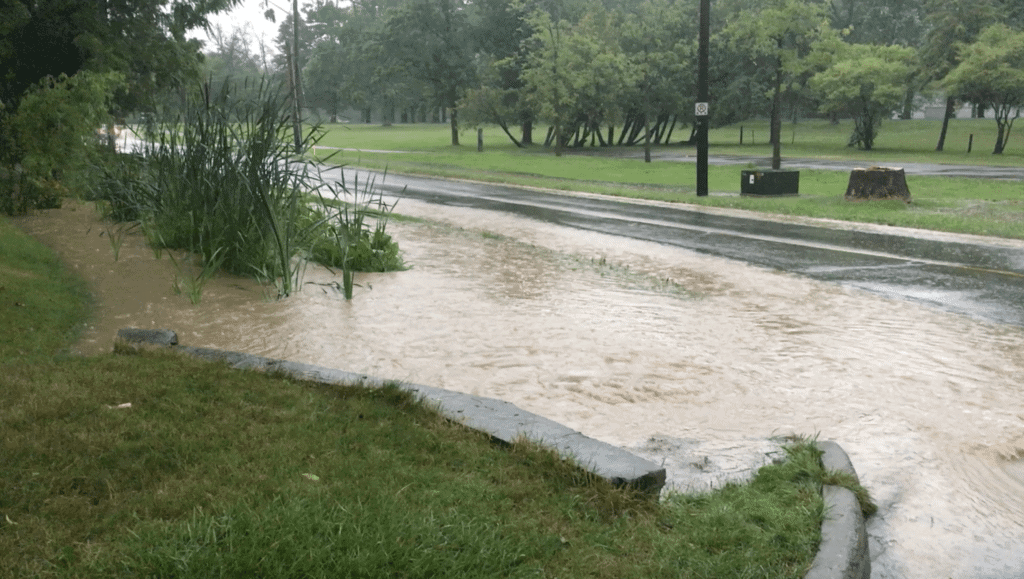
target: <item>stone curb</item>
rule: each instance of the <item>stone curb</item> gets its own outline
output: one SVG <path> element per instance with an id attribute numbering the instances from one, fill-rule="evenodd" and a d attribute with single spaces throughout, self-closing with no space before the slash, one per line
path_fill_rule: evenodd
<path id="1" fill-rule="evenodd" d="M 825 519 L 822 524 L 821 539 L 818 552 L 804 579 L 870 579 L 871 574 L 868 541 L 864 518 L 854 492 L 842 487 L 826 485 L 822 488 L 825 507 Z M 849 457 L 836 442 L 823 441 L 816 444 L 823 453 L 821 459 L 825 470 L 845 472 L 857 476 Z"/>
<path id="2" fill-rule="evenodd" d="M 657 498 L 666 480 L 666 470 L 653 463 L 612 445 L 593 439 L 551 420 L 525 411 L 510 403 L 496 399 L 465 394 L 428 386 L 394 381 L 306 364 L 219 350 L 178 345 L 177 335 L 171 330 L 143 330 L 128 328 L 118 331 L 118 341 L 131 346 L 162 346 L 206 360 L 224 362 L 235 368 L 279 372 L 291 377 L 337 386 L 363 385 L 380 387 L 387 383 L 394 383 L 436 407 L 443 417 L 489 435 L 493 439 L 509 445 L 525 438 L 557 452 L 562 458 L 575 461 L 580 467 L 618 486 L 632 487 L 653 498 Z"/>
<path id="3" fill-rule="evenodd" d="M 376 377 L 317 366 L 227 351 L 178 345 L 177 335 L 173 331 L 126 328 L 118 331 L 118 341 L 131 346 L 163 346 L 202 359 L 227 363 L 235 368 L 279 372 L 291 377 L 334 386 L 348 386 L 359 384 L 380 388 L 390 382 L 434 405 L 443 416 L 507 444 L 526 438 L 556 451 L 562 458 L 573 460 L 586 470 L 619 486 L 631 486 L 656 499 L 666 480 L 666 471 L 655 464 L 609 444 L 589 438 L 558 423 L 523 410 L 510 403 L 496 399 L 459 393 L 433 387 L 402 382 L 387 381 Z M 818 552 L 804 579 L 870 579 L 870 556 L 864 519 L 855 495 L 846 488 L 827 485 L 823 489 L 826 516 L 822 524 L 822 536 Z M 824 441 L 816 444 L 823 453 L 821 460 L 826 470 L 839 470 L 857 476 L 849 457 L 836 442 Z"/>

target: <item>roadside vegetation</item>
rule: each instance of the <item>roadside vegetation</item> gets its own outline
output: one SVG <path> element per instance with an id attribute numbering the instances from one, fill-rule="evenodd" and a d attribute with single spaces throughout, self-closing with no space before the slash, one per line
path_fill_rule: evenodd
<path id="1" fill-rule="evenodd" d="M 329 125 L 314 155 L 336 154 L 335 160 L 358 167 L 387 168 L 392 172 L 429 175 L 719 207 L 742 209 L 767 213 L 911 227 L 932 230 L 1024 239 L 1024 198 L 1019 181 L 906 175 L 913 201 L 910 205 L 897 201 L 854 203 L 843 200 L 849 174 L 841 171 L 800 170 L 800 196 L 774 199 L 739 197 L 741 169 L 767 166 L 771 156 L 768 121 L 743 123 L 744 145 L 739 145 L 740 125 L 712 130 L 711 154 L 750 157 L 761 162 L 709 167 L 710 197 L 695 197 L 695 164 L 672 161 L 643 162 L 635 148 L 585 148 L 570 150 L 558 158 L 545 147 L 518 148 L 501 142 L 498 128 L 485 129 L 488 140 L 482 153 L 474 147 L 453 147 L 445 143 L 446 128 L 435 123 L 385 127 L 366 125 Z M 1024 162 L 1024 148 L 1009 147 L 1000 158 L 986 153 L 954 152 L 954 143 L 966 144 L 975 130 L 981 130 L 986 120 L 957 120 L 950 124 L 947 152 L 933 152 L 933 139 L 940 121 L 889 121 L 870 152 L 846 147 L 850 121 L 834 126 L 823 120 L 784 125 L 787 157 L 862 161 L 863 165 L 899 166 L 908 162 L 1021 166 Z M 695 150 L 677 145 L 654 147 L 654 154 L 695 155 Z"/>
<path id="2" fill-rule="evenodd" d="M 321 179 L 318 168 L 294 157 L 292 146 L 285 137 L 291 127 L 290 103 L 280 89 L 264 82 L 236 96 L 234 84 L 224 83 L 216 93 L 208 83 L 196 97 L 189 100 L 181 115 L 139 128 L 136 149 L 129 153 L 106 153 L 101 176 L 88 197 L 99 201 L 112 221 L 138 227 L 157 252 L 166 249 L 186 250 L 196 263 L 179 268 L 201 273 L 184 276 L 192 279 L 191 287 L 201 287 L 201 281 L 221 269 L 239 275 L 250 275 L 276 287 L 278 295 L 287 296 L 298 288 L 305 261 L 312 260 L 342 271 L 345 298 L 351 298 L 354 271 L 390 271 L 404 268 L 396 242 L 385 232 L 390 209 L 370 182 L 354 186 Z M 301 137 L 300 148 L 312 147 L 324 133 L 314 126 Z"/>
<path id="3" fill-rule="evenodd" d="M 87 294 L 50 252 L 5 220 L 0 223 L 0 330 L 7 338 L 0 347 L 4 402 L 0 407 L 0 575 L 7 577 L 394 577 L 802 577 L 815 553 L 820 536 L 822 481 L 830 480 L 809 440 L 793 443 L 786 462 L 762 468 L 752 484 L 727 486 L 706 496 L 673 496 L 658 503 L 612 487 L 529 443 L 504 447 L 448 421 L 398 389 L 328 388 L 276 376 L 238 371 L 160 351 L 128 351 L 91 358 L 69 357 L 67 349 L 87 315 Z"/>

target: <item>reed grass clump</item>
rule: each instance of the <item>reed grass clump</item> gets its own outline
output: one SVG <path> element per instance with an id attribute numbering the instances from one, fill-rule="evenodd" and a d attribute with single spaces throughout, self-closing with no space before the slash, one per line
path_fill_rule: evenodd
<path id="1" fill-rule="evenodd" d="M 314 240 L 311 250 L 311 259 L 328 267 L 340 268 L 343 279 L 343 292 L 346 299 L 351 299 L 354 285 L 354 272 L 384 272 L 404 269 L 405 265 L 398 251 L 398 246 L 386 232 L 387 223 L 394 206 L 387 204 L 376 187 L 376 179 L 365 181 L 361 187 L 357 177 L 350 188 L 342 172 L 342 180 L 336 184 L 329 184 L 327 188 L 332 198 L 326 198 L 321 194 L 317 201 L 321 209 L 315 216 L 327 215 L 320 230 L 321 234 Z"/>
<path id="2" fill-rule="evenodd" d="M 95 196 L 106 202 L 111 219 L 138 221 L 150 244 L 157 248 L 183 249 L 197 256 L 200 270 L 221 269 L 239 275 L 252 275 L 276 285 L 278 294 L 285 297 L 297 289 L 304 261 L 313 257 L 346 272 L 357 270 L 379 271 L 400 268 L 397 244 L 384 232 L 390 208 L 373 189 L 350 193 L 344 183 L 338 185 L 322 180 L 319 166 L 297 157 L 288 138 L 292 120 L 286 93 L 264 81 L 236 96 L 229 82 L 216 91 L 205 85 L 197 98 L 190 100 L 178 116 L 147 126 L 135 152 L 119 156 L 107 166 Z M 317 126 L 303 134 L 300 149 L 310 149 L 323 134 Z M 351 203 L 325 204 L 322 200 L 355 197 Z M 348 259 L 362 253 L 367 255 L 362 260 Z M 371 208 L 376 216 L 373 220 L 366 217 Z"/>

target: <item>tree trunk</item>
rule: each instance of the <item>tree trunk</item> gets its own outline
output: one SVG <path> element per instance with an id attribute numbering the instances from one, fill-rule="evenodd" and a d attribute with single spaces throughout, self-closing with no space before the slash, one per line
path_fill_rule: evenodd
<path id="1" fill-rule="evenodd" d="M 1004 122 L 997 121 L 997 136 L 994 149 L 993 154 L 1002 154 L 1004 150 L 1005 144 L 1004 136 L 1006 131 Z"/>
<path id="2" fill-rule="evenodd" d="M 292 45 L 293 49 L 292 62 L 294 85 L 293 83 L 295 113 L 294 126 L 294 133 L 296 154 L 302 154 L 302 113 L 303 105 L 301 75 L 301 67 L 299 61 L 299 17 L 298 0 L 293 0 Z"/>
<path id="3" fill-rule="evenodd" d="M 949 124 L 949 122 L 955 114 L 955 110 L 956 102 L 954 97 L 948 96 L 946 100 L 946 104 L 942 126 L 938 142 L 936 147 L 936 151 L 943 151 Z"/>
<path id="4" fill-rule="evenodd" d="M 668 120 L 667 115 L 659 115 L 654 128 L 653 139 L 653 143 L 656 145 L 660 145 L 665 132 Z"/>
<path id="5" fill-rule="evenodd" d="M 638 115 L 634 122 L 626 141 L 626 146 L 631 146 L 636 145 L 641 133 L 644 129 L 647 121 L 645 116 Z"/>
<path id="6" fill-rule="evenodd" d="M 780 57 L 776 70 L 776 76 L 771 114 L 771 141 L 773 149 L 772 158 L 772 169 L 777 170 L 781 168 L 781 121 L 782 113 L 781 109 L 782 75 L 782 62 Z M 781 49 L 783 41 L 779 40 L 779 48 Z"/>
<path id="7" fill-rule="evenodd" d="M 295 65 L 294 66 L 295 59 L 293 53 L 293 46 L 285 50 L 286 63 L 288 68 L 288 76 L 289 90 L 291 99 L 293 139 L 296 154 L 301 154 L 301 122 L 299 117 L 298 93 L 296 84 Z"/>
<path id="8" fill-rule="evenodd" d="M 903 109 L 900 116 L 901 120 L 908 120 L 912 119 L 913 107 L 913 101 L 916 95 L 915 90 L 911 88 L 907 90 L 907 91 L 903 105 Z"/>
<path id="9" fill-rule="evenodd" d="M 651 129 L 650 124 L 649 115 L 645 115 L 645 127 L 644 150 L 644 157 L 645 163 L 651 163 Z"/>
<path id="10" fill-rule="evenodd" d="M 681 141 L 680 144 L 687 145 L 696 145 L 698 136 L 698 132 L 697 123 L 693 123 L 695 124 L 691 126 L 691 133 L 689 139 L 686 141 Z"/>
<path id="11" fill-rule="evenodd" d="M 459 146 L 459 135 L 457 115 L 457 109 L 454 107 L 452 107 L 450 116 L 451 138 L 451 144 L 454 146 Z"/>
<path id="12" fill-rule="evenodd" d="M 623 127 L 622 126 L 617 144 L 619 146 L 623 145 L 630 131 L 635 120 L 635 114 L 631 112 L 626 115 Z"/>
<path id="13" fill-rule="evenodd" d="M 586 144 L 586 141 L 589 136 L 589 128 L 585 125 L 577 124 L 573 132 L 573 147 L 576 148 L 581 147 Z"/>
<path id="14" fill-rule="evenodd" d="M 523 144 L 514 137 L 510 132 L 506 123 L 500 120 L 499 125 L 505 133 L 515 145 L 518 148 L 522 148 Z"/>
<path id="15" fill-rule="evenodd" d="M 906 182 L 904 169 L 900 168 L 873 167 L 865 169 L 854 169 L 851 173 L 844 199 L 851 201 L 898 199 L 907 203 L 911 203 L 911 196 Z"/>
<path id="16" fill-rule="evenodd" d="M 522 137 L 521 142 L 524 146 L 533 144 L 532 135 L 533 129 L 533 125 L 532 121 L 528 120 L 522 122 L 521 128 L 522 132 Z"/>

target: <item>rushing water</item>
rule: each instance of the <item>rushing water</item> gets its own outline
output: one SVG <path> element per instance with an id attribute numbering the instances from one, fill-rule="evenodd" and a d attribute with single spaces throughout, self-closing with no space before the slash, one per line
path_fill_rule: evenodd
<path id="1" fill-rule="evenodd" d="M 433 206 L 403 199 L 399 211 L 434 219 L 434 224 L 395 222 L 390 227 L 412 269 L 404 272 L 360 275 L 353 301 L 342 300 L 328 271 L 310 269 L 302 294 L 274 302 L 252 281 L 220 275 L 205 287 L 198 307 L 171 291 L 173 278 L 184 276 L 167 257 L 157 260 L 136 235 L 126 237 L 115 262 L 109 234 L 88 207 L 50 212 L 21 220 L 22 226 L 53 247 L 92 284 L 98 300 L 98 316 L 78 347 L 85 354 L 109 351 L 117 328 L 127 326 L 173 328 L 185 344 L 221 348 L 311 363 L 500 398 L 616 445 L 638 447 L 654 436 L 663 441 L 704 441 L 712 448 L 728 449 L 776 435 L 811 434 L 841 442 L 881 509 L 869 522 L 875 577 L 1023 577 L 1024 566 L 1024 329 L 980 322 L 909 303 L 656 244 L 589 233 L 483 211 Z"/>

